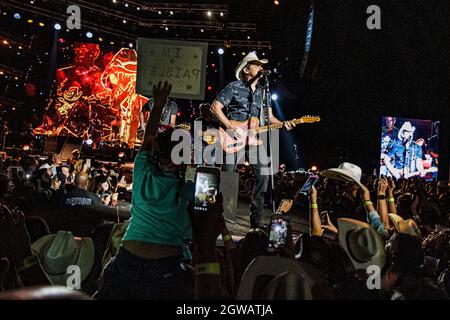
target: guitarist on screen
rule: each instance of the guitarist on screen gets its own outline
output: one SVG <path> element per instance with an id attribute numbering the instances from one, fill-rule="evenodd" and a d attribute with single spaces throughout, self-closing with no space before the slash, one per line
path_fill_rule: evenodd
<path id="1" fill-rule="evenodd" d="M 217 97 L 211 107 L 211 111 L 218 120 L 223 128 L 234 130 L 234 134 L 236 138 L 246 135 L 246 130 L 233 124 L 230 120 L 245 122 L 253 117 L 259 119 L 259 126 L 266 125 L 266 118 L 262 109 L 263 87 L 258 82 L 262 75 L 263 70 L 262 65 L 268 63 L 268 59 L 258 59 L 256 53 L 250 52 L 239 64 L 235 71 L 235 75 L 238 80 L 228 84 Z M 269 180 L 269 176 L 261 174 L 262 164 L 258 163 L 256 164 L 251 164 L 255 177 L 255 181 L 250 208 L 250 222 L 251 228 L 259 227 L 260 219 Z M 282 124 L 287 130 L 291 130 L 296 124 L 291 121 L 281 121 L 274 116 L 269 108 L 270 124 Z M 237 163 L 240 163 L 242 159 L 235 159 L 234 163 L 225 163 L 222 167 L 222 171 L 231 172 L 235 171 Z M 227 109 L 226 116 L 223 111 L 224 106 Z M 248 152 L 248 148 L 244 154 L 249 157 Z"/>

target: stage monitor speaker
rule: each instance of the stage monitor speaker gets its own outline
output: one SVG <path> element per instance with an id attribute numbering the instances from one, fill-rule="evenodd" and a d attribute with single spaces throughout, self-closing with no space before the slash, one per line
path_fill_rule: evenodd
<path id="1" fill-rule="evenodd" d="M 78 149 L 80 153 L 81 151 L 83 140 L 80 138 L 72 138 L 68 140 L 64 144 L 60 153 L 62 159 L 66 160 L 72 157 L 72 151 L 76 149 Z"/>
<path id="2" fill-rule="evenodd" d="M 43 151 L 44 155 L 51 155 L 57 153 L 58 139 L 58 137 L 54 136 L 46 136 L 45 138 L 44 145 L 44 149 Z"/>
<path id="3" fill-rule="evenodd" d="M 236 215 L 238 200 L 239 174 L 235 172 L 221 172 L 220 185 L 220 191 L 223 197 L 224 211 L 224 218 L 229 221 L 235 222 L 236 219 Z"/>

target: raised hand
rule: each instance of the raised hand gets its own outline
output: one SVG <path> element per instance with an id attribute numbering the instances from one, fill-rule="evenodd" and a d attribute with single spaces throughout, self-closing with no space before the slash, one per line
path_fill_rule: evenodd
<path id="1" fill-rule="evenodd" d="M 15 267 L 17 263 L 19 263 L 32 254 L 30 238 L 25 225 L 25 218 L 23 212 L 16 210 L 12 212 L 5 205 L 0 205 L 0 253 L 8 258 L 11 267 Z"/>
<path id="2" fill-rule="evenodd" d="M 386 190 L 388 187 L 388 182 L 386 177 L 384 176 L 382 176 L 378 181 L 378 194 L 381 195 L 385 195 L 386 191 Z"/>
<path id="3" fill-rule="evenodd" d="M 162 86 L 161 80 L 158 84 L 153 86 L 154 104 L 154 108 L 162 108 L 166 104 L 167 100 L 172 88 L 172 85 L 168 84 L 166 80 Z"/>

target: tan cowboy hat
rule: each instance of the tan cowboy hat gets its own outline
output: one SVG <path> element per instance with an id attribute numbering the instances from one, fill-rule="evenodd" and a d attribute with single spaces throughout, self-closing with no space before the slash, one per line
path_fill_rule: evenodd
<path id="1" fill-rule="evenodd" d="M 333 179 L 339 180 L 356 184 L 360 187 L 364 187 L 363 186 L 360 181 L 361 179 L 362 171 L 360 167 L 354 164 L 346 162 L 342 162 L 338 168 L 327 169 L 321 172 L 321 175 L 328 178 Z"/>
<path id="2" fill-rule="evenodd" d="M 414 133 L 416 127 L 412 126 L 411 122 L 407 121 L 405 122 L 404 122 L 398 133 L 398 139 L 402 140 L 402 137 L 403 131 L 407 131 L 413 133 Z"/>
<path id="3" fill-rule="evenodd" d="M 409 219 L 405 220 L 400 216 L 396 214 L 390 214 L 388 215 L 395 228 L 398 233 L 403 233 L 408 234 L 412 236 L 417 237 L 422 240 L 422 238 L 421 232 L 417 224 L 413 219 Z"/>
<path id="4" fill-rule="evenodd" d="M 339 244 L 346 252 L 350 258 L 355 269 L 365 269 L 371 265 L 377 265 L 381 270 L 383 267 L 386 259 L 384 246 L 385 246 L 384 242 L 375 230 L 368 224 L 357 220 L 345 218 L 338 218 L 338 232 Z"/>
<path id="5" fill-rule="evenodd" d="M 243 69 L 246 65 L 250 63 L 259 64 L 267 64 L 269 60 L 265 59 L 259 59 L 256 54 L 255 52 L 251 52 L 245 56 L 240 62 L 238 66 L 235 71 L 235 75 L 238 80 L 244 80 L 241 73 Z"/>
<path id="6" fill-rule="evenodd" d="M 94 246 L 92 239 L 88 237 L 82 238 L 74 237 L 72 233 L 67 231 L 58 231 L 57 233 L 44 236 L 39 239 L 32 244 L 32 249 L 39 257 L 45 272 L 55 285 L 60 285 L 67 286 L 66 280 L 72 273 L 68 272 L 68 267 L 73 265 L 79 267 L 81 272 L 80 279 L 82 281 L 87 278 L 93 266 L 95 253 Z"/>

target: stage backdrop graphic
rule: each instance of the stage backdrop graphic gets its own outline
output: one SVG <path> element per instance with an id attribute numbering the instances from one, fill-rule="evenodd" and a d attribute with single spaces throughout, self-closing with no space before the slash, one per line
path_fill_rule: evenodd
<path id="1" fill-rule="evenodd" d="M 136 50 L 129 48 L 124 48 L 113 50 L 102 48 L 99 44 L 87 43 L 73 43 L 58 39 L 58 46 L 59 68 L 56 75 L 56 90 L 47 107 L 43 123 L 35 132 L 52 136 L 69 136 L 80 137 L 86 140 L 91 139 L 95 145 L 101 142 L 124 143 L 133 146 L 138 126 L 138 114 L 143 105 L 148 101 L 147 97 L 137 94 L 135 89 L 136 85 L 137 55 Z"/>
<path id="2" fill-rule="evenodd" d="M 421 177 L 429 181 L 438 178 L 438 168 L 439 152 L 438 148 L 439 134 L 439 121 L 435 121 L 419 119 L 398 118 L 386 116 L 382 118 L 381 141 L 380 166 L 380 175 L 385 175 L 389 177 L 403 178 Z"/>

